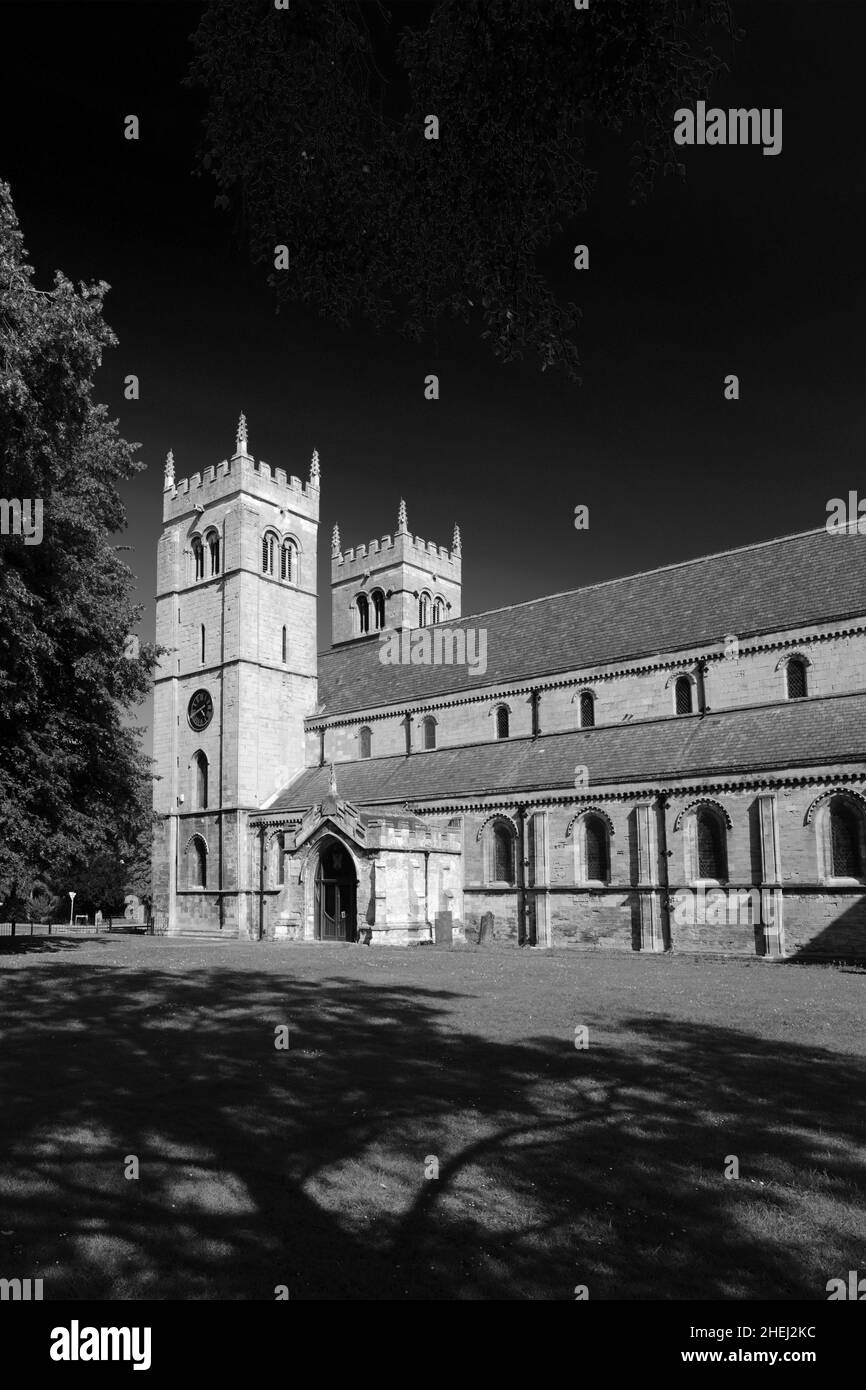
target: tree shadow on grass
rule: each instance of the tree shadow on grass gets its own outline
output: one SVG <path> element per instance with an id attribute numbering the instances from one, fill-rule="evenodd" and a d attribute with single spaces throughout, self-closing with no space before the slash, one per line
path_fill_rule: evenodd
<path id="1" fill-rule="evenodd" d="M 0 1277 L 44 1277 L 46 1298 L 271 1299 L 282 1284 L 293 1299 L 570 1298 L 579 1283 L 595 1298 L 824 1298 L 826 1282 L 863 1262 L 864 1065 L 851 1056 L 759 1039 L 729 1028 L 642 1016 L 623 1020 L 585 1052 L 551 1035 L 505 1041 L 454 1027 L 455 992 L 331 977 L 313 982 L 223 964 L 200 970 L 78 968 L 61 962 L 3 977 Z M 275 1049 L 275 1027 L 290 1026 L 289 1050 Z M 740 1179 L 723 1177 L 729 1156 L 739 1159 Z"/>
<path id="2" fill-rule="evenodd" d="M 56 936 L 39 935 L 35 936 L 21 935 L 0 937 L 0 956 L 38 954 L 55 954 L 111 944 L 111 937 L 65 937 L 61 934 Z"/>

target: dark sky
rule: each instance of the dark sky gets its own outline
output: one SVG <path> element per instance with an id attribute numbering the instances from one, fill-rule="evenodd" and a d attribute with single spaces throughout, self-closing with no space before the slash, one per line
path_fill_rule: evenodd
<path id="1" fill-rule="evenodd" d="M 823 524 L 827 500 L 861 484 L 866 415 L 863 350 L 864 298 L 863 53 L 866 48 L 866 3 L 736 3 L 745 38 L 735 50 L 731 74 L 710 94 L 718 106 L 783 107 L 783 152 L 772 159 L 756 148 L 685 149 L 686 181 L 666 180 L 643 208 L 630 205 L 623 149 L 602 149 L 599 186 L 589 212 L 569 231 L 590 245 L 592 270 L 563 282 L 581 306 L 582 387 L 525 363 L 503 367 L 470 329 L 449 329 L 424 345 L 366 331 L 343 332 L 303 310 L 275 314 L 269 295 L 214 203 L 215 186 L 193 176 L 201 96 L 181 87 L 199 4 L 46 3 L 1 4 L 0 177 L 8 181 L 40 285 L 60 266 L 71 278 L 108 280 L 107 316 L 120 341 L 99 376 L 98 391 L 149 468 L 126 489 L 132 557 L 145 609 L 141 635 L 151 637 L 164 456 L 171 445 L 182 477 L 232 453 L 238 412 L 247 412 L 252 453 L 305 478 L 313 446 L 321 455 L 320 647 L 329 643 L 328 540 L 337 520 L 346 546 L 393 530 L 400 495 L 406 496 L 411 530 L 446 544 L 458 519 L 464 542 L 464 612 L 477 611 Z M 123 116 L 139 114 L 143 136 L 137 144 L 122 139 Z M 122 378 L 131 371 L 141 379 L 141 401 L 123 401 Z M 441 377 L 441 400 L 425 402 L 422 379 L 431 370 Z M 741 400 L 723 400 L 724 375 L 739 374 Z M 590 506 L 590 531 L 573 529 L 577 503 Z"/>

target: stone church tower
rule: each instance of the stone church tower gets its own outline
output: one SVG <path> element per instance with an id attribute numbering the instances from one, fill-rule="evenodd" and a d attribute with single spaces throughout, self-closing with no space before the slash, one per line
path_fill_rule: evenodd
<path id="1" fill-rule="evenodd" d="M 461 613 L 461 542 L 459 528 L 455 526 L 451 549 L 409 533 L 405 502 L 400 501 L 396 533 L 342 551 L 338 527 L 333 528 L 331 564 L 332 606 L 332 642 L 335 646 L 379 630 L 411 628 L 458 619 Z"/>
<path id="2" fill-rule="evenodd" d="M 254 459 L 249 452 L 245 418 L 241 416 L 233 458 L 176 482 L 172 454 L 166 461 L 162 533 L 157 554 L 156 642 L 167 649 L 157 671 L 154 689 L 155 812 L 164 819 L 154 833 L 153 879 L 156 911 L 166 914 L 168 930 L 199 924 L 243 934 L 249 919 L 251 886 L 246 826 L 247 812 L 260 807 L 304 767 L 304 719 L 317 704 L 316 556 L 319 509 L 319 459 L 314 452 L 308 482 Z"/>

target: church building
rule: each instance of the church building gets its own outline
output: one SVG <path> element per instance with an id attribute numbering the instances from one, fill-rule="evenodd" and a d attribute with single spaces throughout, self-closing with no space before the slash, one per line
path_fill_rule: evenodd
<path id="1" fill-rule="evenodd" d="M 167 458 L 159 548 L 156 641 L 165 648 L 154 690 L 154 903 L 161 931 L 199 938 L 413 945 L 434 942 L 827 959 L 866 958 L 866 536 L 817 529 L 470 616 L 462 616 L 462 545 L 456 525 L 450 546 L 413 536 L 401 501 L 394 533 L 344 548 L 335 525 L 331 545 L 332 646 L 318 652 L 316 568 L 321 478 L 315 451 L 306 481 L 251 457 L 243 415 L 233 458 L 178 481 Z"/>

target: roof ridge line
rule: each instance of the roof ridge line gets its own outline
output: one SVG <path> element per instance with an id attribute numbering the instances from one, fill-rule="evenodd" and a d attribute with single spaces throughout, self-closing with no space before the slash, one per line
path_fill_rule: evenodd
<path id="1" fill-rule="evenodd" d="M 452 621 L 451 625 L 463 623 L 469 619 L 495 613 L 504 612 L 557 598 L 583 593 L 611 585 L 701 563 L 708 560 L 739 554 L 811 535 L 827 534 L 825 525 L 800 532 L 792 533 L 733 547 L 727 550 L 705 554 L 659 566 L 562 591 L 466 615 Z M 430 626 L 448 627 L 448 622 Z"/>
<path id="2" fill-rule="evenodd" d="M 702 563 L 709 560 L 740 554 L 798 539 L 827 533 L 825 525 L 803 531 L 751 542 L 725 550 L 700 555 L 670 563 L 557 592 L 460 616 L 438 624 L 426 624 L 424 631 L 461 626 L 474 619 L 511 611 L 556 599 L 589 592 L 609 586 Z M 342 652 L 355 643 L 351 639 L 316 652 L 318 658 L 326 657 L 336 652 Z M 357 646 L 366 645 L 359 640 Z"/>

